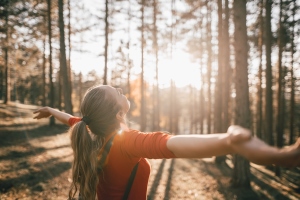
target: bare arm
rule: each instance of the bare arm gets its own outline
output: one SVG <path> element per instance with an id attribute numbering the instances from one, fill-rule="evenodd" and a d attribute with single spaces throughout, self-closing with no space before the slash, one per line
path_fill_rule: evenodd
<path id="1" fill-rule="evenodd" d="M 250 131 L 241 127 L 235 126 L 231 126 L 226 133 L 220 134 L 198 135 L 182 135 L 174 136 L 168 140 L 167 145 L 168 149 L 174 153 L 177 157 L 184 158 L 202 158 L 215 156 L 224 155 L 232 153 L 236 153 L 241 155 L 248 159 L 248 160 L 257 164 L 264 165 L 276 164 L 277 165 L 291 167 L 300 165 L 300 140 L 295 144 L 287 148 L 281 149 L 274 147 L 268 145 L 259 139 L 251 137 Z"/>
<path id="2" fill-rule="evenodd" d="M 71 117 L 73 117 L 73 116 L 69 114 L 58 110 L 50 107 L 43 107 L 33 112 L 34 114 L 38 114 L 33 118 L 36 119 L 47 118 L 51 116 L 55 117 L 58 120 L 67 125 L 69 125 L 68 122 Z"/>

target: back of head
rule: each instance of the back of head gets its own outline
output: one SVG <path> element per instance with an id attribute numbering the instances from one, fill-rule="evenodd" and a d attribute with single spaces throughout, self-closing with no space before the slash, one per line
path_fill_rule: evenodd
<path id="1" fill-rule="evenodd" d="M 70 129 L 71 137 L 71 144 L 74 155 L 74 159 L 72 169 L 72 176 L 73 180 L 69 194 L 69 199 L 72 199 L 76 193 L 78 188 L 83 199 L 95 199 L 96 191 L 96 186 L 98 182 L 98 175 L 97 170 L 98 166 L 97 158 L 99 151 L 102 146 L 102 142 L 106 136 L 120 127 L 120 124 L 115 115 L 120 111 L 121 107 L 117 102 L 115 98 L 101 86 L 97 86 L 89 89 L 85 95 L 81 105 L 81 114 L 88 119 L 88 130 L 85 121 L 81 121 L 76 124 Z"/>
<path id="2" fill-rule="evenodd" d="M 118 104 L 115 98 L 101 86 L 97 86 L 89 89 L 86 94 L 82 102 L 81 107 L 81 112 L 83 116 L 87 116 L 90 120 L 89 124 L 89 128 L 91 132 L 98 136 L 103 137 L 110 133 L 119 128 L 119 122 L 116 118 L 116 114 L 120 111 L 121 107 Z"/>

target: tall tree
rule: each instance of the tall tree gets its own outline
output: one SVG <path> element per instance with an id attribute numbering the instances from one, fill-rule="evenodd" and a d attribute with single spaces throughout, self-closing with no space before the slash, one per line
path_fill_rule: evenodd
<path id="1" fill-rule="evenodd" d="M 45 53 L 46 49 L 46 39 L 44 36 L 43 41 L 43 56 L 42 71 L 42 84 L 43 82 L 42 87 L 42 105 L 45 106 L 46 106 L 46 75 L 45 71 L 46 69 L 46 57 Z M 44 16 L 45 20 L 46 22 L 46 16 Z"/>
<path id="2" fill-rule="evenodd" d="M 277 119 L 276 132 L 277 136 L 276 140 L 276 144 L 279 148 L 283 146 L 284 116 L 283 117 L 284 111 L 283 106 L 284 108 L 283 99 L 283 79 L 282 62 L 283 42 L 283 34 L 282 13 L 282 0 L 280 0 L 279 22 L 278 33 L 277 43 L 278 47 L 278 71 L 277 92 Z M 278 167 L 277 166 L 275 172 L 277 176 L 280 176 L 280 168 Z"/>
<path id="3" fill-rule="evenodd" d="M 65 37 L 64 24 L 63 5 L 63 0 L 58 0 L 59 14 L 59 18 L 60 46 L 60 72 L 62 73 L 63 81 L 63 85 L 62 85 L 64 97 L 64 107 L 66 112 L 72 114 L 73 112 L 73 108 L 71 99 L 70 84 L 69 80 L 67 64 L 66 57 Z"/>
<path id="4" fill-rule="evenodd" d="M 145 27 L 144 20 L 144 14 L 145 0 L 141 0 L 141 30 L 140 28 L 141 34 L 141 87 L 141 101 L 140 105 L 141 107 L 140 114 L 140 118 L 141 122 L 140 123 L 140 127 L 141 131 L 144 131 L 146 127 L 146 119 L 145 100 L 145 95 L 144 88 L 145 90 L 144 77 L 144 47 L 145 43 L 144 34 L 144 25 Z"/>
<path id="5" fill-rule="evenodd" d="M 108 15 L 109 17 L 109 11 L 108 4 L 109 4 L 108 0 L 106 0 L 105 3 L 105 18 L 104 16 L 105 24 L 105 36 L 104 53 L 104 67 L 103 84 L 106 85 L 107 85 L 107 73 L 108 69 L 107 71 L 108 54 L 108 46 L 109 46 L 108 42 L 109 26 Z"/>
<path id="6" fill-rule="evenodd" d="M 222 116 L 223 111 L 222 104 L 223 86 L 225 81 L 223 77 L 224 71 L 225 73 L 224 66 L 224 58 L 223 54 L 224 50 L 223 27 L 223 9 L 222 0 L 218 0 L 218 52 L 218 68 L 217 83 L 215 89 L 215 101 L 214 124 L 214 132 L 221 133 L 222 131 L 222 125 L 223 121 Z M 220 164 L 224 162 L 226 158 L 225 156 L 220 156 L 216 157 L 215 162 Z"/>
<path id="7" fill-rule="evenodd" d="M 272 65 L 271 61 L 272 47 L 272 39 L 271 22 L 271 18 L 272 0 L 266 0 L 265 3 L 265 39 L 266 59 L 266 91 L 265 98 L 266 96 L 265 103 L 265 131 L 264 131 L 266 139 L 266 142 L 270 144 L 270 145 L 274 145 L 272 132 L 273 134 L 273 112 L 272 83 Z"/>
<path id="8" fill-rule="evenodd" d="M 152 4 L 153 10 L 153 28 L 152 32 L 153 36 L 153 48 L 155 56 L 155 82 L 153 90 L 154 95 L 153 96 L 154 100 L 154 104 L 153 111 L 154 112 L 153 117 L 153 126 L 154 130 L 159 130 L 160 128 L 160 110 L 159 91 L 159 82 L 158 65 L 159 59 L 158 54 L 159 56 L 158 39 L 157 21 L 158 11 L 158 2 L 155 0 L 153 0 Z"/>
<path id="9" fill-rule="evenodd" d="M 225 17 L 223 21 L 223 31 L 222 35 L 223 43 L 223 72 L 223 98 L 222 96 L 223 101 L 222 112 L 223 112 L 222 127 L 222 132 L 226 132 L 229 125 L 230 124 L 229 119 L 229 109 L 231 105 L 230 104 L 230 87 L 232 74 L 232 70 L 230 64 L 230 49 L 229 24 L 229 20 L 230 16 L 229 9 L 229 4 L 228 0 L 225 0 L 224 5 L 224 13 Z"/>
<path id="10" fill-rule="evenodd" d="M 259 1 L 260 15 L 259 13 L 259 26 L 258 43 L 259 63 L 258 78 L 257 91 L 258 89 L 257 96 L 257 103 L 256 122 L 256 133 L 257 137 L 262 138 L 262 122 L 263 118 L 262 105 L 262 76 L 263 50 L 263 32 L 264 22 L 263 18 L 264 2 L 263 0 L 261 1 Z"/>
<path id="11" fill-rule="evenodd" d="M 218 68 L 215 91 L 214 111 L 214 132 L 221 132 L 222 130 L 222 94 L 223 76 L 222 78 L 223 72 L 223 57 L 224 59 L 223 52 L 223 15 L 222 0 L 218 0 Z"/>
<path id="12" fill-rule="evenodd" d="M 10 1 L 5 1 L 4 9 L 5 21 L 5 26 L 4 24 L 5 30 L 5 38 L 4 55 L 4 59 L 5 65 L 4 63 L 5 73 L 4 75 L 5 79 L 5 87 L 4 104 L 7 104 L 10 100 L 10 85 L 9 60 L 9 39 L 9 21 Z"/>
<path id="13" fill-rule="evenodd" d="M 50 107 L 54 107 L 54 87 L 52 75 L 53 71 L 52 60 L 52 27 L 51 6 L 52 8 L 51 0 L 47 0 L 47 11 L 48 29 L 48 34 L 49 52 L 49 84 L 50 88 L 49 101 L 49 105 Z M 55 123 L 55 119 L 54 117 L 50 117 L 49 122 L 50 125 L 54 125 Z"/>
<path id="14" fill-rule="evenodd" d="M 176 97 L 177 95 L 177 90 L 175 82 L 171 77 L 170 84 L 170 94 L 169 98 L 170 102 L 169 109 L 169 132 L 177 134 L 178 132 L 179 110 L 178 106 L 178 102 Z M 171 17 L 170 36 L 170 60 L 174 59 L 173 58 L 173 51 L 174 45 L 176 42 L 176 33 L 174 34 L 175 30 L 176 31 L 174 22 L 175 16 L 174 18 L 174 13 L 176 12 L 175 8 L 176 2 L 175 0 L 171 0 Z"/>
<path id="15" fill-rule="evenodd" d="M 72 78 L 71 61 L 71 52 L 72 48 L 71 41 L 71 32 L 72 34 L 71 27 L 71 0 L 68 0 L 67 4 L 68 8 L 68 61 L 67 68 L 69 80 L 69 88 L 70 86 L 69 93 L 71 94 L 69 94 L 72 98 Z"/>
<path id="16" fill-rule="evenodd" d="M 207 81 L 208 85 L 207 92 L 207 97 L 208 101 L 207 106 L 207 111 L 206 115 L 207 123 L 207 132 L 210 133 L 211 133 L 211 110 L 212 104 L 211 97 L 212 99 L 211 90 L 211 82 L 212 64 L 212 40 L 211 21 L 211 14 L 210 10 L 211 8 L 210 4 L 213 2 L 210 2 L 206 1 L 206 5 L 207 11 L 206 17 L 207 25 L 206 23 L 207 35 Z"/>
<path id="17" fill-rule="evenodd" d="M 131 40 L 131 23 L 132 19 L 131 6 L 131 0 L 129 0 L 128 3 L 128 9 L 127 13 L 128 19 L 127 32 L 128 36 L 127 47 L 127 91 L 128 99 L 131 103 L 132 100 L 131 87 L 131 70 L 133 66 L 133 63 L 130 56 Z M 131 108 L 128 112 L 127 116 L 130 118 L 131 116 Z"/>
<path id="18" fill-rule="evenodd" d="M 235 123 L 244 127 L 250 128 L 250 116 L 249 97 L 248 74 L 248 65 L 247 61 L 248 57 L 248 43 L 246 21 L 246 4 L 247 0 L 234 0 L 233 11 L 234 9 L 234 24 L 235 28 L 234 35 L 235 61 L 235 68 L 236 72 L 235 79 L 236 99 L 235 117 Z M 232 181 L 233 186 L 244 187 L 250 187 L 250 176 L 249 161 L 238 155 L 234 155 L 234 168 L 233 172 Z"/>
<path id="19" fill-rule="evenodd" d="M 296 0 L 293 0 L 292 19 L 293 17 L 292 23 L 291 42 L 291 76 L 291 91 L 290 110 L 290 128 L 289 139 L 289 143 L 290 145 L 294 143 L 294 132 L 295 106 L 295 86 L 294 67 L 294 63 L 295 45 L 294 41 L 295 39 L 295 26 L 296 20 L 295 22 L 296 4 Z"/>

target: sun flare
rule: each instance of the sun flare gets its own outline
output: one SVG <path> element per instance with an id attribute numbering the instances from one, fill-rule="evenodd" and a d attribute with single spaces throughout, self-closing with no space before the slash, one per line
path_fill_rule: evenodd
<path id="1" fill-rule="evenodd" d="M 189 57 L 187 53 L 181 51 L 177 51 L 179 52 L 174 53 L 173 59 L 167 59 L 160 61 L 159 66 L 159 81 L 160 87 L 167 87 L 170 85 L 170 81 L 173 80 L 177 87 L 182 87 L 187 85 L 191 85 L 195 87 L 199 87 L 201 83 L 199 67 L 200 66 L 196 64 L 191 62 Z"/>

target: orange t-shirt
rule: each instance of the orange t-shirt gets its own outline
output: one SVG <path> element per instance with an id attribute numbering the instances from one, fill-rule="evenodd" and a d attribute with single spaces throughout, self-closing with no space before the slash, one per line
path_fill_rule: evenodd
<path id="1" fill-rule="evenodd" d="M 99 183 L 97 187 L 97 194 L 98 200 L 121 200 L 124 194 L 126 186 L 132 170 L 137 162 L 139 161 L 139 165 L 137 170 L 136 175 L 129 194 L 128 199 L 134 200 L 138 199 L 141 200 L 147 198 L 147 186 L 151 168 L 150 163 L 145 158 L 155 159 L 168 158 L 175 158 L 175 155 L 167 148 L 166 144 L 171 135 L 161 132 L 156 132 L 146 133 L 135 130 L 130 130 L 116 134 L 112 145 L 106 160 L 106 164 L 104 167 L 103 172 L 99 176 Z M 69 125 L 71 126 L 82 119 L 77 117 L 73 117 L 69 119 Z M 105 139 L 108 141 L 112 134 Z"/>

